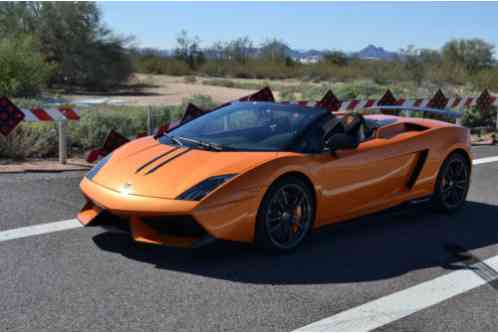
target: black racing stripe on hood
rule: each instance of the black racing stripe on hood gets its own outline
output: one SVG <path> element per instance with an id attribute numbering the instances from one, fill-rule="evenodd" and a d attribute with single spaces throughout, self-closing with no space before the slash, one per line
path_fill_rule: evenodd
<path id="1" fill-rule="evenodd" d="M 179 153 L 172 157 L 167 159 L 145 173 L 145 175 L 152 173 L 161 167 L 175 159 L 187 153 L 192 149 L 190 148 L 189 148 L 184 151 Z"/>
<path id="2" fill-rule="evenodd" d="M 143 165 L 137 169 L 135 173 L 139 173 L 141 171 L 146 167 L 156 161 L 163 157 L 168 155 L 168 154 L 172 153 L 180 148 L 178 147 L 176 147 L 172 149 L 165 153 L 161 154 L 158 156 L 147 162 Z"/>

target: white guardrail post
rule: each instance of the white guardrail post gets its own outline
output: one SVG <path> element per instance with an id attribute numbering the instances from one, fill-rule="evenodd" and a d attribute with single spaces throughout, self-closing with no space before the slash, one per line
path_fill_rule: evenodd
<path id="1" fill-rule="evenodd" d="M 59 148 L 59 163 L 64 164 L 66 164 L 67 160 L 67 129 L 67 123 L 66 119 L 61 119 L 57 122 L 58 126 L 58 130 Z"/>
<path id="2" fill-rule="evenodd" d="M 152 135 L 154 130 L 153 117 L 152 111 L 152 107 L 150 106 L 148 106 L 147 109 L 147 135 Z"/>

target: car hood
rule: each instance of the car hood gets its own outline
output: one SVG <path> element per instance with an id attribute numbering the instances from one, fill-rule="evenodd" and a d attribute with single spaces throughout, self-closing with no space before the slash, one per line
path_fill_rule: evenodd
<path id="1" fill-rule="evenodd" d="M 116 150 L 108 161 L 92 179 L 95 183 L 116 191 L 123 192 L 134 195 L 173 199 L 192 187 L 210 177 L 228 174 L 240 174 L 276 157 L 278 153 L 272 152 L 222 152 L 171 146 L 160 143 L 151 137 L 147 137 L 129 143 Z"/>

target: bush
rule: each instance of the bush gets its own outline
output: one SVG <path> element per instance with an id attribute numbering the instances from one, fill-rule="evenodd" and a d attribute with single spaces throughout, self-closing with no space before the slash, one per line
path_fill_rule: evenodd
<path id="1" fill-rule="evenodd" d="M 71 122 L 69 125 L 70 140 L 72 145 L 84 150 L 101 147 L 106 137 L 111 130 L 115 130 L 126 137 L 134 137 L 140 133 L 146 133 L 147 129 L 147 111 L 146 107 L 125 107 L 103 106 L 93 110 L 83 110 L 81 114 L 81 118 L 79 122 Z M 180 117 L 182 111 L 177 107 L 167 107 L 163 108 L 152 108 L 153 121 L 155 128 Z"/>
<path id="2" fill-rule="evenodd" d="M 188 104 L 191 103 L 203 109 L 211 109 L 217 106 L 218 104 L 213 101 L 210 96 L 202 95 L 200 93 L 189 98 L 184 99 L 182 104 L 177 112 L 181 115 L 183 114 L 183 111 Z M 173 114 L 176 115 L 175 111 Z"/>
<path id="3" fill-rule="evenodd" d="M 57 131 L 55 123 L 48 124 L 46 123 L 22 123 L 6 137 L 0 134 L 0 158 L 23 159 L 27 157 L 35 157 L 39 158 L 56 155 L 57 151 Z"/>
<path id="4" fill-rule="evenodd" d="M 46 85 L 53 71 L 54 67 L 45 63 L 32 38 L 28 37 L 20 37 L 16 38 L 8 38 L 0 39 L 0 95 L 13 96 L 22 96 L 22 97 L 38 95 Z"/>
<path id="5" fill-rule="evenodd" d="M 155 74 L 165 74 L 178 76 L 187 75 L 191 75 L 192 71 L 186 63 L 182 61 L 176 59 L 168 58 L 164 58 L 157 56 L 146 56 L 144 57 L 136 57 L 134 64 L 135 70 L 140 73 Z"/>
<path id="6" fill-rule="evenodd" d="M 482 112 L 477 108 L 470 108 L 465 110 L 462 119 L 462 125 L 466 127 L 489 127 L 496 128 L 497 107 L 494 107 L 487 111 Z"/>
<path id="7" fill-rule="evenodd" d="M 498 69 L 490 69 L 481 71 L 472 77 L 471 81 L 474 89 L 481 91 L 487 89 L 494 91 L 498 91 Z"/>
<path id="8" fill-rule="evenodd" d="M 73 85 L 77 85 L 91 91 L 107 91 L 118 87 L 124 83 L 126 83 L 131 76 L 133 69 L 132 63 L 125 49 L 120 40 L 114 40 L 112 41 L 102 41 L 96 42 L 92 49 L 86 49 L 79 57 L 73 56 L 71 61 L 67 60 L 68 56 L 61 65 L 71 67 L 67 71 L 71 72 L 72 76 L 68 82 Z M 64 71 L 59 71 L 59 76 L 65 75 Z M 67 83 L 61 76 L 60 82 Z M 79 69 L 73 72 L 73 68 Z"/>
<path id="9" fill-rule="evenodd" d="M 236 86 L 236 82 L 232 80 L 226 79 L 211 79 L 209 80 L 204 80 L 203 83 L 205 85 L 219 86 L 231 88 L 235 88 Z"/>
<path id="10" fill-rule="evenodd" d="M 193 84 L 197 82 L 197 80 L 196 76 L 192 75 L 191 75 L 184 77 L 184 82 L 186 83 Z"/>

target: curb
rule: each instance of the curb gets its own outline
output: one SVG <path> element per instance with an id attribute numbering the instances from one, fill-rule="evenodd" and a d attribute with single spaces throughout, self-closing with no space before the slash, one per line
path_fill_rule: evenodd
<path id="1" fill-rule="evenodd" d="M 4 171 L 0 164 L 0 175 L 5 174 L 11 174 L 34 173 L 61 173 L 65 172 L 84 171 L 88 171 L 92 166 L 75 166 L 70 168 L 46 167 L 40 167 L 32 166 L 13 168 L 9 170 L 8 166 Z"/>
<path id="2" fill-rule="evenodd" d="M 76 172 L 87 171 L 91 168 L 83 168 L 79 169 L 68 169 L 64 170 L 56 169 L 26 169 L 20 170 L 4 171 L 0 170 L 0 175 L 14 174 L 35 173 L 57 173 L 72 172 Z"/>

